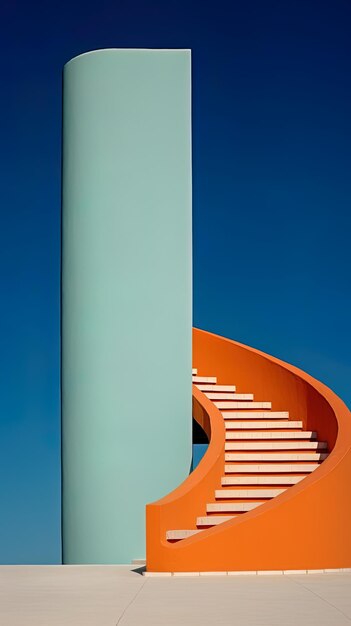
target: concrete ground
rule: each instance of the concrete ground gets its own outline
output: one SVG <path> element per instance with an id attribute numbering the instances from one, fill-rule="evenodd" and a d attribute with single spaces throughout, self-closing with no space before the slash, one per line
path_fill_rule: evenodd
<path id="1" fill-rule="evenodd" d="M 292 575 L 174 578 L 147 578 L 142 576 L 130 566 L 0 566 L 0 626 L 210 626 L 318 626 L 351 626 L 351 573 Z"/>

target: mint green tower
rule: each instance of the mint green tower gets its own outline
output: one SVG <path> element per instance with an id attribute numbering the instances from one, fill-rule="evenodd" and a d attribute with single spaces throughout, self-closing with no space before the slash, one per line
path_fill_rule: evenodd
<path id="1" fill-rule="evenodd" d="M 86 53 L 70 61 L 64 69 L 63 134 L 62 287 L 62 522 L 64 563 L 128 563 L 145 555 L 145 504 L 166 494 L 188 476 L 191 460 L 191 351 L 192 303 L 191 139 L 190 52 L 185 50 L 139 50 L 109 49 Z"/>

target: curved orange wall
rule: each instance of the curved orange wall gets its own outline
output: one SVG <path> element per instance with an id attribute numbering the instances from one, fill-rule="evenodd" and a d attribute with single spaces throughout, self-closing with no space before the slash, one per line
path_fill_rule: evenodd
<path id="1" fill-rule="evenodd" d="M 223 420 L 218 410 L 197 388 L 193 387 L 194 415 L 198 422 L 203 421 L 207 431 L 211 427 L 211 438 L 208 450 L 198 467 L 181 485 L 165 498 L 147 506 L 146 513 L 147 535 L 147 571 L 211 571 L 317 569 L 351 567 L 351 414 L 345 405 L 330 389 L 301 370 L 252 348 L 194 328 L 193 339 L 193 362 L 200 375 L 216 375 L 219 384 L 236 384 L 238 392 L 253 392 L 260 401 L 272 401 L 273 411 L 290 410 L 290 419 L 303 419 L 304 428 L 317 431 L 319 441 L 327 441 L 331 454 L 315 472 L 277 497 L 242 516 L 173 544 L 166 541 L 166 530 L 195 528 L 196 517 L 205 515 L 206 503 L 214 500 L 214 490 L 220 487 L 220 480 L 224 472 L 224 448 L 225 434 Z"/>

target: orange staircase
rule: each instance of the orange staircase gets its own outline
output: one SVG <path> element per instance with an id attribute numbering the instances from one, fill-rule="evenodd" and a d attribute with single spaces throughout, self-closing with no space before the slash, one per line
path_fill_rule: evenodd
<path id="1" fill-rule="evenodd" d="M 193 416 L 209 437 L 208 450 L 199 465 L 177 489 L 159 501 L 146 506 L 147 536 L 147 572 L 273 571 L 351 568 L 351 488 L 351 414 L 339 398 L 325 386 L 300 370 L 268 355 L 243 345 L 194 328 L 193 341 L 194 362 L 197 369 L 193 370 Z"/>
<path id="2" fill-rule="evenodd" d="M 221 479 L 221 489 L 214 490 L 214 501 L 206 505 L 207 516 L 197 518 L 196 523 L 197 529 L 206 528 L 228 521 L 257 507 L 274 498 L 315 470 L 328 455 L 326 442 L 317 442 L 315 432 L 303 430 L 302 421 L 289 420 L 289 411 L 271 411 L 271 402 L 254 402 L 254 394 L 237 394 L 234 385 L 216 385 L 218 378 L 197 376 L 197 370 L 193 370 L 193 382 L 220 411 L 225 422 L 225 459 L 224 475 Z M 201 531 L 193 530 L 169 530 L 166 534 L 167 540 L 174 541 L 182 539 Z"/>

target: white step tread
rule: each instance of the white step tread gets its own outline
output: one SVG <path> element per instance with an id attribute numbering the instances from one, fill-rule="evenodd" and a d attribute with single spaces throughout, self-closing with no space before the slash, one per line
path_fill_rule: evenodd
<path id="1" fill-rule="evenodd" d="M 196 523 L 197 526 L 212 526 L 221 524 L 235 518 L 237 516 L 233 515 L 225 516 L 221 516 L 217 515 L 219 516 L 206 516 L 198 517 Z"/>
<path id="2" fill-rule="evenodd" d="M 240 474 L 252 473 L 250 474 L 285 473 L 291 473 L 295 474 L 300 472 L 309 473 L 320 467 L 318 463 L 295 463 L 291 464 L 287 463 L 283 464 L 279 463 L 270 464 L 266 463 L 260 464 L 253 464 L 234 463 L 225 465 L 225 474 L 231 474 L 235 473 Z"/>
<path id="3" fill-rule="evenodd" d="M 236 512 L 244 512 L 252 510 L 256 508 L 264 503 L 264 501 L 258 501 L 256 502 L 237 502 L 215 503 L 211 503 L 207 504 L 206 509 L 207 513 Z"/>
<path id="4" fill-rule="evenodd" d="M 215 499 L 252 499 L 256 498 L 261 499 L 265 499 L 274 498 L 282 493 L 287 490 L 283 488 L 274 488 L 270 489 L 224 489 L 215 491 Z"/>
<path id="5" fill-rule="evenodd" d="M 248 394 L 226 393 L 216 392 L 218 391 L 214 392 L 205 392 L 205 394 L 209 399 L 214 400 L 220 400 L 237 401 L 235 400 L 242 401 L 252 401 L 254 397 L 254 395 L 249 393 Z"/>
<path id="6" fill-rule="evenodd" d="M 197 388 L 202 391 L 213 392 L 236 392 L 236 386 L 234 385 L 221 385 L 201 384 L 196 384 Z"/>
<path id="7" fill-rule="evenodd" d="M 301 440 L 310 440 L 316 438 L 317 433 L 312 431 L 303 431 L 291 431 L 287 432 L 277 431 L 226 431 L 226 440 L 243 440 L 247 439 L 254 440 L 289 440 L 294 439 Z"/>
<path id="8" fill-rule="evenodd" d="M 322 461 L 326 459 L 329 453 L 318 453 L 310 452 L 306 453 L 302 452 L 277 452 L 271 453 L 267 452 L 248 452 L 246 453 L 236 452 L 234 453 L 225 453 L 225 461 L 230 461 L 234 462 L 239 461 L 268 462 L 267 461 Z"/>
<path id="9" fill-rule="evenodd" d="M 177 540 L 184 539 L 188 537 L 195 535 L 193 534 L 197 534 L 202 531 L 200 529 L 196 529 L 194 530 L 170 530 L 166 532 L 166 539 L 169 540 Z"/>
<path id="10" fill-rule="evenodd" d="M 306 476 L 302 475 L 279 476 L 269 475 L 260 475 L 254 476 L 223 476 L 221 480 L 222 486 L 255 485 L 253 486 L 264 485 L 272 485 L 276 484 L 283 485 L 291 485 L 296 484 L 302 480 Z"/>
<path id="11" fill-rule="evenodd" d="M 215 401 L 214 403 L 217 408 L 221 410 L 240 409 L 271 409 L 271 402 L 239 401 Z"/>
<path id="12" fill-rule="evenodd" d="M 192 368 L 192 373 L 193 377 L 195 375 L 197 375 L 198 371 L 196 368 Z"/>
<path id="13" fill-rule="evenodd" d="M 228 451 L 261 450 L 312 450 L 327 450 L 327 442 L 319 442 L 301 441 L 295 440 L 297 441 L 274 441 L 236 442 L 225 442 L 225 450 Z"/>
<path id="14" fill-rule="evenodd" d="M 303 421 L 276 421 L 225 421 L 225 428 L 228 430 L 240 430 L 238 429 L 246 430 L 250 429 L 259 430 L 264 429 L 268 430 L 272 430 L 276 429 L 278 430 L 293 429 L 303 428 Z"/>
<path id="15" fill-rule="evenodd" d="M 193 384 L 200 383 L 207 383 L 216 384 L 217 382 L 217 378 L 215 377 L 207 377 L 197 376 L 193 376 L 192 379 Z"/>
<path id="16" fill-rule="evenodd" d="M 260 419 L 268 420 L 272 419 L 289 420 L 289 412 L 285 411 L 278 412 L 270 411 L 227 411 L 224 413 L 222 413 L 224 419 L 227 420 L 237 420 L 235 419 L 242 420 L 251 419 L 262 420 Z"/>

